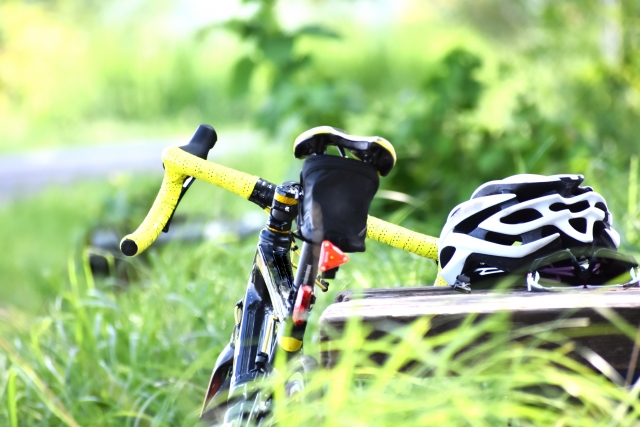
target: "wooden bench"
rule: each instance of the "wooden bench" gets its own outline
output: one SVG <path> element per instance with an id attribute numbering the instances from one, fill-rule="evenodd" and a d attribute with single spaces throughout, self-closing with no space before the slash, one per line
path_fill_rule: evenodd
<path id="1" fill-rule="evenodd" d="M 340 335 L 349 319 L 357 317 L 373 331 L 367 339 L 375 339 L 387 333 L 392 328 L 408 324 L 423 316 L 430 316 L 432 326 L 427 335 L 437 334 L 457 327 L 468 314 L 478 313 L 478 320 L 495 313 L 508 312 L 513 326 L 534 325 L 553 321 L 557 319 L 571 319 L 570 328 L 563 329 L 576 343 L 592 350 L 603 358 L 615 369 L 624 376 L 630 367 L 637 374 L 638 370 L 632 358 L 637 357 L 638 349 L 629 335 L 636 336 L 635 341 L 639 341 L 640 307 L 640 288 L 624 289 L 620 287 L 592 289 L 574 289 L 550 293 L 535 293 L 524 290 L 496 291 L 475 291 L 470 294 L 458 293 L 447 287 L 421 287 L 417 288 L 388 288 L 370 289 L 359 292 L 346 291 L 338 294 L 334 303 L 323 312 L 320 319 L 320 337 L 324 349 L 321 355 L 321 364 L 327 367 L 334 366 L 339 356 L 336 350 L 331 348 L 331 339 Z M 384 361 L 384 355 L 379 355 L 379 362 Z"/>

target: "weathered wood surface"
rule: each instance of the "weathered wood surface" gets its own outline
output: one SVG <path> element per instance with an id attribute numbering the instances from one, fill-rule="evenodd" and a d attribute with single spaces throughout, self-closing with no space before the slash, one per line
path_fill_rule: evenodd
<path id="1" fill-rule="evenodd" d="M 374 331 L 368 339 L 379 338 L 392 328 L 404 325 L 424 316 L 432 316 L 430 335 L 434 335 L 457 327 L 468 314 L 478 313 L 478 320 L 494 313 L 503 312 L 510 313 L 511 321 L 515 327 L 547 323 L 556 319 L 579 318 L 582 331 L 571 331 L 575 341 L 599 354 L 616 369 L 623 373 L 628 369 L 634 343 L 610 322 L 612 315 L 625 320 L 635 331 L 640 323 L 640 289 L 634 288 L 626 290 L 622 288 L 576 289 L 550 293 L 531 293 L 524 290 L 513 290 L 500 292 L 490 291 L 476 291 L 469 294 L 462 294 L 445 287 L 425 287 L 421 288 L 394 288 L 370 289 L 359 293 L 346 291 L 338 295 L 335 302 L 324 311 L 320 319 L 320 341 L 328 342 L 342 331 L 347 320 L 357 316 Z M 329 344 L 321 355 L 321 361 L 326 366 L 335 365 L 338 355 Z"/>

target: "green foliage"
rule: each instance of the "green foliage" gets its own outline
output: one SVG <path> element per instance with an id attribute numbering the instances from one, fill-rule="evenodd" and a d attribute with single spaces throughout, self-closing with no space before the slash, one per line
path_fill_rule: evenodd
<path id="1" fill-rule="evenodd" d="M 399 154 L 396 170 L 383 183 L 388 189 L 408 193 L 421 203 L 404 206 L 376 201 L 376 213 L 410 222 L 416 230 L 438 234 L 448 212 L 483 182 L 517 173 L 585 173 L 587 181 L 606 197 L 629 248 L 640 248 L 638 149 L 640 94 L 636 1 L 622 0 L 619 19 L 599 0 L 531 3 L 490 0 L 467 2 L 444 25 L 415 13 L 384 29 L 359 28 L 350 18 L 330 20 L 340 34 L 325 26 L 303 25 L 291 31 L 280 24 L 275 0 L 255 0 L 255 14 L 201 31 L 209 37 L 181 38 L 161 34 L 143 1 L 144 20 L 136 15 L 114 25 L 105 2 L 22 2 L 13 0 L 0 3 L 0 150 L 64 143 L 154 136 L 192 129 L 197 122 L 241 124 L 248 120 L 289 143 L 296 132 L 317 125 L 332 125 L 367 134 L 377 133 L 393 142 Z M 149 264 L 136 260 L 129 265 L 139 278 L 128 286 L 112 279 L 96 279 L 87 274 L 86 260 L 77 248 L 94 219 L 131 228 L 140 221 L 158 184 L 123 181 L 107 188 L 87 184 L 83 194 L 60 190 L 1 209 L 0 240 L 11 250 L 0 263 L 3 305 L 0 315 L 0 425 L 192 425 L 214 360 L 230 334 L 233 304 L 241 297 L 255 242 L 211 243 L 151 250 Z M 573 363 L 566 356 L 572 345 L 551 326 L 547 335 L 563 345 L 556 353 L 540 349 L 534 341 L 512 342 L 515 332 L 504 318 L 496 317 L 431 340 L 414 339 L 428 328 L 428 320 L 399 333 L 397 341 L 362 346 L 362 352 L 354 352 L 363 335 L 357 328 L 348 330 L 344 361 L 334 370 L 315 377 L 309 390 L 329 391 L 323 398 L 300 404 L 279 400 L 276 415 L 281 425 L 316 424 L 397 425 L 551 425 L 633 425 L 638 416 L 637 385 L 629 390 Z M 430 285 L 436 273 L 436 264 L 368 242 L 368 252 L 354 257 L 328 295 L 320 296 L 306 348 L 316 355 L 320 345 L 313 340 L 319 314 L 335 293 L 348 287 Z M 216 216 L 239 215 L 243 201 L 207 193 L 197 182 L 180 209 L 199 203 L 198 212 Z M 297 177 L 297 169 L 286 170 L 287 162 L 266 162 L 263 150 L 252 159 L 243 158 L 236 167 L 272 179 Z M 600 49 L 599 25 L 604 16 L 622 27 L 621 57 L 612 61 Z M 369 352 L 396 349 L 386 365 L 376 369 L 366 359 Z M 419 380 L 396 370 L 411 358 L 428 377 Z M 475 335 L 488 333 L 487 342 L 477 351 L 459 353 Z M 287 155 L 272 145 L 267 153 L 279 159 Z M 43 305 L 37 315 L 20 311 L 24 307 Z M 529 386 L 542 384 L 546 390 L 533 393 Z M 235 34 L 240 43 L 220 34 Z M 408 27 L 411 35 L 397 35 Z"/>
<path id="2" fill-rule="evenodd" d="M 143 19 L 128 18 L 133 22 L 109 24 L 108 15 L 124 3 L 93 8 L 86 2 L 81 2 L 85 7 L 67 2 L 31 2 L 12 1 L 0 3 L 0 151 L 12 151 L 39 146 L 81 143 L 111 142 L 136 138 L 165 137 L 181 132 L 190 132 L 196 124 L 216 118 L 216 124 L 233 119 L 237 126 L 243 119 L 244 106 L 229 100 L 224 87 L 229 64 L 218 62 L 217 57 L 233 56 L 236 47 L 232 40 L 217 44 L 217 39 L 199 43 L 189 37 L 176 37 L 158 32 L 157 12 L 151 2 L 146 2 Z"/>
<path id="3" fill-rule="evenodd" d="M 268 75 L 267 89 L 268 94 L 256 118 L 256 123 L 270 132 L 271 135 L 275 134 L 285 121 L 292 119 L 304 125 L 311 123 L 329 123 L 342 128 L 345 123 L 345 112 L 362 111 L 362 95 L 355 84 L 319 75 L 316 71 L 310 54 L 300 54 L 296 52 L 296 47 L 303 38 L 312 38 L 341 39 L 338 34 L 323 26 L 315 25 L 307 25 L 293 31 L 285 31 L 281 26 L 275 14 L 275 0 L 253 0 L 246 3 L 255 3 L 258 7 L 255 13 L 246 19 L 235 19 L 224 24 L 223 28 L 236 34 L 243 40 L 252 46 L 250 52 L 236 61 L 231 74 L 230 87 L 231 93 L 236 96 L 243 96 L 250 92 L 252 77 L 263 68 Z M 209 31 L 219 26 L 212 26 L 204 30 Z"/>
<path id="4" fill-rule="evenodd" d="M 376 133 L 393 141 L 398 153 L 398 165 L 383 185 L 421 200 L 420 207 L 405 207 L 398 220 L 410 215 L 413 221 L 430 221 L 429 231 L 435 233 L 452 207 L 465 200 L 481 183 L 519 173 L 555 174 L 560 173 L 581 173 L 586 175 L 586 185 L 592 185 L 608 199 L 613 212 L 627 212 L 626 195 L 615 190 L 619 182 L 628 180 L 629 154 L 638 154 L 640 86 L 632 59 L 640 56 L 631 27 L 634 18 L 622 18 L 622 60 L 617 63 L 607 59 L 608 52 L 601 52 L 597 17 L 604 13 L 612 19 L 608 6 L 589 0 L 573 3 L 547 2 L 536 7 L 518 1 L 508 6 L 496 0 L 464 5 L 462 16 L 496 47 L 505 51 L 501 54 L 471 47 L 471 43 L 460 43 L 406 81 L 402 92 L 389 91 L 387 79 L 370 79 L 371 71 L 347 78 L 318 64 L 329 61 L 322 48 L 311 49 L 304 56 L 295 49 L 307 29 L 286 33 L 274 13 L 275 1 L 258 1 L 258 11 L 248 19 L 232 21 L 225 26 L 251 43 L 252 51 L 236 63 L 232 86 L 242 93 L 248 93 L 250 80 L 260 66 L 268 70 L 267 94 L 256 124 L 272 134 L 284 129 L 287 137 L 297 131 L 322 124 L 340 127 L 356 126 L 363 133 Z M 491 106 L 499 92 L 509 92 L 510 102 L 502 102 L 500 112 Z M 636 232 L 627 234 L 625 244 L 637 247 L 639 243 Z M 489 22 L 503 22 L 492 30 L 481 22 L 480 16 L 490 16 Z M 388 203 L 378 213 L 396 211 L 399 205 Z M 505 120 L 492 120 L 491 113 L 503 116 Z M 378 64 L 377 58 L 369 58 L 369 64 Z M 625 223 L 632 223 L 632 217 L 624 216 Z M 576 33 L 566 31 L 574 25 Z M 514 30 L 523 25 L 521 34 Z"/>
<path id="5" fill-rule="evenodd" d="M 251 78 L 256 67 L 260 66 L 269 67 L 271 72 L 269 86 L 271 90 L 275 90 L 287 83 L 300 71 L 310 66 L 308 55 L 295 55 L 294 48 L 297 40 L 303 36 L 324 37 L 337 37 L 337 35 L 321 27 L 313 26 L 307 26 L 293 32 L 287 32 L 282 29 L 275 15 L 275 0 L 253 0 L 246 3 L 256 3 L 258 7 L 257 11 L 247 19 L 236 19 L 225 23 L 224 28 L 238 35 L 242 40 L 250 43 L 254 47 L 250 53 L 237 60 L 232 73 L 231 91 L 239 96 L 248 92 Z"/>
<path id="6" fill-rule="evenodd" d="M 565 159 L 569 158 L 576 139 L 568 128 L 544 117 L 535 103 L 521 96 L 511 116 L 511 123 L 506 129 L 494 130 L 481 123 L 474 122 L 472 115 L 481 108 L 480 100 L 487 87 L 475 76 L 483 63 L 479 57 L 463 49 L 456 49 L 447 54 L 434 74 L 426 76 L 420 92 L 413 97 L 407 107 L 391 112 L 380 121 L 376 132 L 396 141 L 398 153 L 398 166 L 386 184 L 391 188 L 414 195 L 423 202 L 421 212 L 442 217 L 455 205 L 466 198 L 483 182 L 519 173 L 532 173 L 553 174 L 566 168 Z M 564 169 L 565 174 L 572 171 Z"/>

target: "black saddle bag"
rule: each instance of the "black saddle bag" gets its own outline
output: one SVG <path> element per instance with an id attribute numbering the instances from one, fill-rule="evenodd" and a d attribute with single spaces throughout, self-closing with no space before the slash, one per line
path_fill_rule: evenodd
<path id="1" fill-rule="evenodd" d="M 303 195 L 298 217 L 298 225 L 303 238 L 308 241 L 319 244 L 324 240 L 328 240 L 345 252 L 364 252 L 366 232 L 367 217 L 371 202 L 379 186 L 379 177 L 374 167 L 367 163 L 352 159 L 326 155 L 314 155 L 305 160 L 301 174 L 301 184 Z"/>

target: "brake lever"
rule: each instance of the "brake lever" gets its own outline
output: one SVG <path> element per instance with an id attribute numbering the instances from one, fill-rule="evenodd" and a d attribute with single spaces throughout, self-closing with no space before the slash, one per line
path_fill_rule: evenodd
<path id="1" fill-rule="evenodd" d="M 207 159 L 209 151 L 214 147 L 217 140 L 217 134 L 213 128 L 209 125 L 203 124 L 198 127 L 188 144 L 178 147 L 188 153 L 198 157 L 206 161 Z M 189 176 L 183 181 L 181 192 L 175 207 L 162 231 L 162 232 L 166 233 L 169 231 L 170 225 L 179 204 L 185 194 L 195 180 L 193 177 Z"/>
<path id="2" fill-rule="evenodd" d="M 170 225 L 178 206 L 183 197 L 186 193 L 195 180 L 193 177 L 189 176 L 183 181 L 182 189 L 176 204 L 175 208 L 171 214 L 165 225 L 165 226 L 162 230 L 163 233 L 167 233 L 169 231 Z"/>

